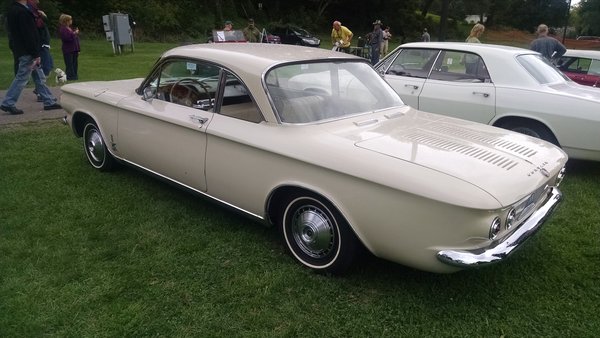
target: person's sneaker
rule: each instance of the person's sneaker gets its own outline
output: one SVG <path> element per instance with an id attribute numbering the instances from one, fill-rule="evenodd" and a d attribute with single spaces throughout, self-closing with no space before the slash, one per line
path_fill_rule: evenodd
<path id="1" fill-rule="evenodd" d="M 49 110 L 62 109 L 62 106 L 60 104 L 56 103 L 46 106 L 44 106 L 44 110 Z"/>
<path id="2" fill-rule="evenodd" d="M 14 106 L 10 107 L 1 105 L 0 108 L 2 110 L 9 113 L 11 115 L 18 115 L 23 114 L 23 110 L 19 109 Z"/>

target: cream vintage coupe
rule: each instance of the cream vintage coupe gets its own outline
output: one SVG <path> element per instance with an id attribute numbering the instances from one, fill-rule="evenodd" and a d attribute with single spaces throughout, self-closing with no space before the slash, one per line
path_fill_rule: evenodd
<path id="1" fill-rule="evenodd" d="M 541 227 L 562 198 L 558 186 L 563 176 L 567 156 L 561 149 L 543 140 L 482 124 L 419 111 L 403 103 L 398 95 L 363 58 L 322 49 L 293 46 L 257 44 L 207 44 L 177 47 L 163 54 L 145 79 L 76 83 L 63 86 L 61 103 L 68 113 L 65 119 L 77 137 L 82 137 L 86 157 L 94 168 L 105 172 L 118 163 L 125 163 L 172 182 L 278 228 L 285 246 L 298 262 L 317 271 L 342 273 L 364 247 L 378 257 L 431 272 L 451 272 L 503 260 Z"/>

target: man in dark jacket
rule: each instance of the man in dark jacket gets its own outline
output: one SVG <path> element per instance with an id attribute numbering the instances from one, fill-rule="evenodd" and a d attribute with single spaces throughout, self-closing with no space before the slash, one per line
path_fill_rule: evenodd
<path id="1" fill-rule="evenodd" d="M 564 54 L 566 53 L 566 47 L 556 39 L 548 36 L 548 26 L 544 24 L 540 24 L 538 27 L 537 32 L 538 37 L 530 44 L 530 49 L 538 52 L 551 61 L 558 59 Z"/>
<path id="2" fill-rule="evenodd" d="M 57 100 L 45 84 L 46 78 L 40 66 L 41 61 L 40 56 L 41 43 L 39 35 L 32 12 L 27 8 L 27 0 L 15 0 L 10 7 L 6 17 L 9 36 L 9 46 L 15 59 L 18 60 L 18 67 L 15 78 L 6 93 L 6 96 L 0 105 L 0 109 L 12 115 L 22 114 L 24 112 L 15 106 L 20 96 L 30 77 L 34 80 L 36 92 L 41 96 L 44 104 L 44 110 L 60 109 L 62 108 L 57 102 Z"/>

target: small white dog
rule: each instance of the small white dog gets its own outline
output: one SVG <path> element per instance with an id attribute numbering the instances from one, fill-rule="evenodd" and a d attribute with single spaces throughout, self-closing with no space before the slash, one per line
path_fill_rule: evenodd
<path id="1" fill-rule="evenodd" d="M 55 71 L 56 77 L 55 75 L 55 80 L 56 84 L 65 84 L 67 81 L 67 76 L 65 72 L 61 69 L 60 68 L 56 68 Z"/>

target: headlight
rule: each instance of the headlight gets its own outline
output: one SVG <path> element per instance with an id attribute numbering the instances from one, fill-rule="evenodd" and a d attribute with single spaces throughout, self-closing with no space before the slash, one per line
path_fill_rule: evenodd
<path id="1" fill-rule="evenodd" d="M 490 226 L 489 237 L 492 240 L 496 238 L 501 229 L 501 221 L 499 217 L 495 217 Z"/>
<path id="2" fill-rule="evenodd" d="M 564 166 L 560 171 L 556 178 L 555 185 L 558 187 L 564 178 L 566 173 L 566 169 Z"/>
<path id="3" fill-rule="evenodd" d="M 513 225 L 516 220 L 516 210 L 513 208 L 511 208 L 507 215 L 505 226 L 507 230 L 512 228 Z"/>

